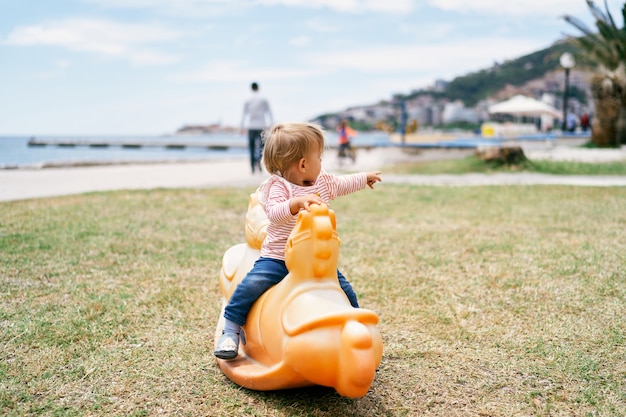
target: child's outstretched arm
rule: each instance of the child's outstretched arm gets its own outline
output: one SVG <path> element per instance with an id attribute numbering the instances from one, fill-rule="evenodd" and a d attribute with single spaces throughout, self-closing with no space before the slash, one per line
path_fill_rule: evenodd
<path id="1" fill-rule="evenodd" d="M 375 188 L 373 187 L 376 182 L 382 182 L 381 176 L 379 175 L 383 174 L 379 171 L 374 171 L 376 172 L 370 172 L 366 173 L 367 177 L 367 184 L 371 189 Z"/>
<path id="2" fill-rule="evenodd" d="M 326 174 L 325 178 L 330 194 L 328 199 L 333 200 L 338 197 L 348 195 L 363 189 L 367 186 L 373 189 L 373 185 L 377 182 L 382 181 L 380 171 L 375 171 L 371 172 L 360 172 L 353 174 L 347 174 L 339 176 L 328 174 Z"/>

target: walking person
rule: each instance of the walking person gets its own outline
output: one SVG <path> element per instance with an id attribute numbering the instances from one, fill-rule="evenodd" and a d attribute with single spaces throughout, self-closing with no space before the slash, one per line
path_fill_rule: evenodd
<path id="1" fill-rule="evenodd" d="M 587 131 L 590 127 L 590 119 L 589 114 L 585 112 L 580 117 L 580 123 L 581 129 L 583 132 L 587 132 Z"/>
<path id="2" fill-rule="evenodd" d="M 262 137 L 262 131 L 273 124 L 273 118 L 269 103 L 265 98 L 260 95 L 258 83 L 254 82 L 251 85 L 252 94 L 249 99 L 245 102 L 241 124 L 242 132 L 246 126 L 248 130 L 248 141 L 250 156 L 251 170 L 254 175 L 255 167 L 261 173 L 261 157 L 264 143 Z"/>
<path id="3" fill-rule="evenodd" d="M 566 127 L 567 131 L 571 133 L 575 132 L 577 123 L 577 118 L 575 114 L 571 112 L 569 112 L 566 117 Z"/>

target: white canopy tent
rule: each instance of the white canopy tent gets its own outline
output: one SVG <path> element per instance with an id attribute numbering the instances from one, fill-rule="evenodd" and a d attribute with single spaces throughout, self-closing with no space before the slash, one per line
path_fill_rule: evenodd
<path id="1" fill-rule="evenodd" d="M 490 114 L 508 114 L 516 116 L 526 116 L 533 117 L 550 116 L 556 118 L 561 117 L 560 112 L 555 108 L 541 101 L 522 95 L 517 95 L 507 100 L 490 106 L 488 110 Z"/>

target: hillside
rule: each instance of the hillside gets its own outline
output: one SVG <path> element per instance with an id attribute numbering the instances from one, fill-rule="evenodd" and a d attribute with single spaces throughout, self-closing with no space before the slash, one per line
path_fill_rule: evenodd
<path id="1" fill-rule="evenodd" d="M 468 108 L 473 108 L 483 100 L 493 98 L 506 91 L 527 90 L 531 83 L 535 85 L 534 90 L 552 93 L 557 97 L 561 97 L 562 93 L 559 81 L 555 81 L 555 74 L 563 74 L 559 59 L 564 52 L 575 53 L 577 60 L 577 69 L 582 71 L 591 66 L 583 61 L 582 57 L 571 43 L 561 41 L 539 51 L 511 60 L 496 64 L 490 68 L 458 77 L 452 80 L 439 83 L 439 88 L 415 89 L 406 94 L 396 94 L 389 100 L 374 105 L 354 106 L 339 112 L 320 115 L 313 120 L 329 128 L 334 128 L 340 119 L 345 118 L 349 119 L 354 127 L 361 130 L 375 129 L 382 122 L 396 129 L 398 121 L 398 103 L 416 102 L 418 106 L 431 108 L 426 112 L 440 111 L 434 108 L 442 103 L 460 100 Z M 588 88 L 584 85 L 573 83 L 570 86 L 570 95 L 583 105 L 588 102 Z M 435 124 L 434 120 L 426 120 L 422 117 L 419 121 L 420 126 Z M 420 118 L 415 113 L 412 117 Z"/>
<path id="2" fill-rule="evenodd" d="M 519 58 L 495 65 L 490 68 L 456 78 L 449 82 L 446 89 L 441 93 L 440 97 L 451 101 L 460 100 L 468 107 L 472 107 L 481 100 L 486 99 L 505 87 L 506 85 L 521 86 L 530 81 L 544 76 L 550 72 L 561 69 L 559 58 L 566 51 L 574 53 L 577 48 L 566 42 L 555 43 L 550 47 Z M 404 97 L 409 99 L 421 94 L 430 93 L 425 91 L 418 91 Z"/>

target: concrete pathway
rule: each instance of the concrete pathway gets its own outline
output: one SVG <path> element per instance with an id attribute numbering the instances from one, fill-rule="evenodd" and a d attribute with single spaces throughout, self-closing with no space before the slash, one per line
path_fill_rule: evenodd
<path id="1" fill-rule="evenodd" d="M 7 201 L 76 194 L 88 192 L 126 189 L 193 188 L 246 186 L 253 187 L 260 184 L 268 174 L 251 174 L 247 159 L 242 159 L 200 162 L 153 164 L 114 165 L 87 167 L 72 167 L 37 169 L 0 170 L 0 201 Z M 419 185 L 452 186 L 513 185 L 549 184 L 554 185 L 619 187 L 626 186 L 626 176 L 561 176 L 527 173 L 444 175 L 387 175 L 383 174 L 383 183 L 403 183 Z M 379 148 L 369 151 L 360 151 L 355 166 L 348 163 L 341 165 L 330 150 L 324 157 L 324 167 L 332 172 L 376 170 L 394 163 L 410 161 L 447 159 L 471 154 L 473 150 L 437 150 L 408 153 L 396 148 Z M 535 146 L 524 151 L 530 159 L 541 159 L 576 160 L 586 162 L 593 162 L 626 160 L 626 149 L 610 150 L 590 150 L 562 147 L 544 148 Z"/>

